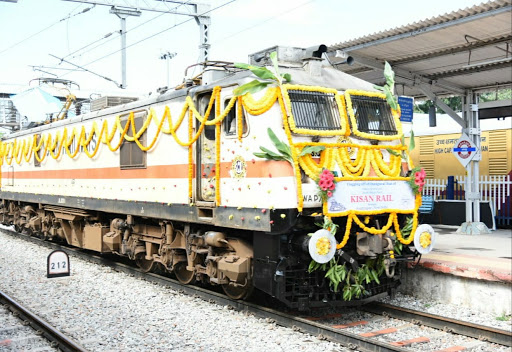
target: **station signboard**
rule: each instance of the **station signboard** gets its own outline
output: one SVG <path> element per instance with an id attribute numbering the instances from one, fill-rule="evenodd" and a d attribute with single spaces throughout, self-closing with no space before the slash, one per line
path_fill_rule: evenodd
<path id="1" fill-rule="evenodd" d="M 401 112 L 400 121 L 403 122 L 412 122 L 413 117 L 414 103 L 414 98 L 405 96 L 399 96 L 398 99 L 398 103 L 400 107 Z"/>
<path id="2" fill-rule="evenodd" d="M 452 150 L 455 156 L 465 168 L 471 160 L 475 157 L 476 153 L 476 146 L 466 133 L 462 133 L 461 137 L 455 144 Z"/>

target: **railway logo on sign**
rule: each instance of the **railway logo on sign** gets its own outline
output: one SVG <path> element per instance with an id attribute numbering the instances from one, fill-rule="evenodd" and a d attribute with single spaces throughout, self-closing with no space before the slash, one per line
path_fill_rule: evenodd
<path id="1" fill-rule="evenodd" d="M 456 148 L 454 148 L 454 152 L 457 152 L 459 157 L 465 159 L 469 158 L 471 155 L 472 151 L 473 151 L 477 150 L 475 148 L 471 148 L 471 146 L 470 142 L 466 140 L 461 140 L 458 144 Z"/>
<path id="2" fill-rule="evenodd" d="M 453 151 L 454 154 L 464 167 L 468 166 L 467 165 L 476 154 L 476 147 L 472 141 L 467 134 L 463 133 L 460 138 L 455 144 Z"/>

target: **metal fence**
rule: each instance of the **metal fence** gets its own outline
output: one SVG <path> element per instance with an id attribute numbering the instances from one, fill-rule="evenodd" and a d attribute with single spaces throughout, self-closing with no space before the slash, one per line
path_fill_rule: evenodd
<path id="1" fill-rule="evenodd" d="M 497 226 L 510 226 L 512 223 L 512 196 L 512 182 L 510 174 L 503 176 L 481 176 L 479 182 L 480 197 L 481 201 L 490 202 Z M 465 176 L 451 176 L 447 179 L 427 179 L 422 192 L 423 195 L 429 195 L 433 196 L 435 200 L 444 199 L 465 200 Z"/>

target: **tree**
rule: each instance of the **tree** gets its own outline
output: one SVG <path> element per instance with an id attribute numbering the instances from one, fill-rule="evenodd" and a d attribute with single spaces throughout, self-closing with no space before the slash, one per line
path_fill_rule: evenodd
<path id="1" fill-rule="evenodd" d="M 458 112 L 462 111 L 462 100 L 461 96 L 451 96 L 453 97 L 444 98 L 440 98 L 444 103 L 448 105 L 451 109 Z M 416 103 L 414 112 L 419 113 L 428 113 L 430 107 L 434 105 L 432 101 L 431 100 L 427 100 L 421 103 Z M 439 113 L 444 113 L 444 111 L 438 108 L 436 108 L 436 112 Z"/>

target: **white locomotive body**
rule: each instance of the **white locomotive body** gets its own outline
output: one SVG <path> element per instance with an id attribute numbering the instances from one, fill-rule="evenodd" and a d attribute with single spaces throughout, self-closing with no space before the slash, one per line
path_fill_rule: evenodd
<path id="1" fill-rule="evenodd" d="M 18 230 L 100 252 L 113 252 L 133 258 L 145 271 L 160 267 L 175 273 L 180 282 L 188 283 L 197 280 L 220 285 L 231 298 L 247 298 L 255 287 L 292 307 L 305 309 L 326 304 L 353 304 L 352 300 L 363 302 L 385 295 L 397 288 L 399 270 L 394 271 L 397 262 L 414 260 L 417 252 L 404 246 L 401 254 L 395 252 L 396 243 L 412 244 L 417 223 L 417 211 L 422 199 L 404 185 L 409 181 L 406 150 L 401 140 L 400 122 L 383 97 L 372 85 L 330 67 L 322 67 L 319 58 L 307 58 L 304 64 L 284 63 L 279 70 L 292 76 L 291 84 L 269 84 L 268 88 L 253 95 L 235 96 L 234 89 L 254 79 L 250 71 L 236 69 L 228 65 L 206 66 L 201 86 L 193 84 L 152 97 L 17 132 L 4 139 L 0 147 L 2 223 L 15 225 Z M 332 236 L 331 252 L 337 247 L 336 262 L 355 272 L 369 259 L 380 262 L 382 270 L 372 267 L 377 277 L 359 293 L 346 294 L 341 282 L 333 286 L 318 267 L 310 266 L 312 256 L 309 233 L 316 232 L 325 215 L 337 229 L 327 226 Z M 318 193 L 323 170 L 328 170 L 334 178 L 332 189 Z M 410 226 L 409 235 L 399 233 L 404 226 Z M 209 77 L 223 76 L 209 84 Z"/>

